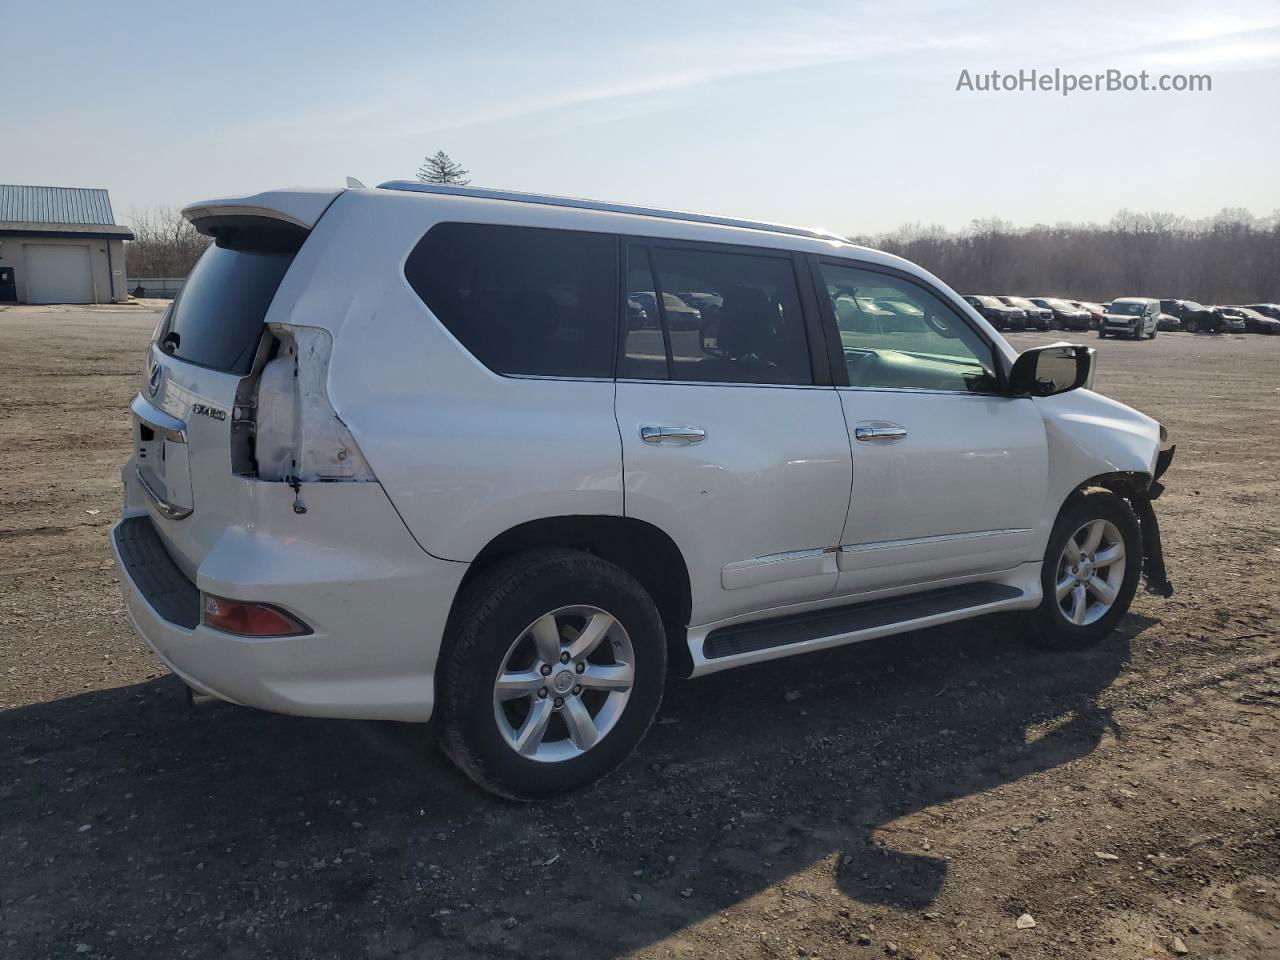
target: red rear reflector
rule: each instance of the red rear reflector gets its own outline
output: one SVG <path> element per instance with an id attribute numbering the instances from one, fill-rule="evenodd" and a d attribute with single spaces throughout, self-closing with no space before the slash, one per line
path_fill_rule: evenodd
<path id="1" fill-rule="evenodd" d="M 284 612 L 270 605 L 238 601 L 207 594 L 202 594 L 203 624 L 236 635 L 250 637 L 279 637 L 303 635 L 311 632 L 308 627 Z"/>

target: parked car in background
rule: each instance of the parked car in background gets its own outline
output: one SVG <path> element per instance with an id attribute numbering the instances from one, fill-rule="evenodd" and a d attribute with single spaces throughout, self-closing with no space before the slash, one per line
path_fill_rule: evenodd
<path id="1" fill-rule="evenodd" d="M 397 181 L 375 189 L 285 190 L 201 202 L 183 211 L 196 230 L 214 238 L 149 343 L 132 410 L 121 516 L 109 534 L 129 619 L 148 645 L 192 690 L 247 706 L 316 717 L 427 722 L 457 766 L 488 791 L 530 801 L 588 785 L 623 762 L 653 723 L 670 674 L 692 677 L 999 612 L 1026 611 L 1025 637 L 1048 649 L 1080 650 L 1108 639 L 1145 578 L 1148 591 L 1169 596 L 1153 504 L 1174 451 L 1160 422 L 1091 390 L 1095 351 L 1066 343 L 1016 350 L 973 309 L 921 267 L 820 231 L 466 187 Z M 676 304 L 660 295 L 653 301 L 661 331 L 629 328 L 618 299 L 666 289 L 697 291 L 720 300 L 715 339 L 670 331 Z M 874 334 L 844 329 L 834 305 L 848 297 L 915 305 L 891 315 L 914 328 Z M 1039 661 L 1022 668 L 1075 670 L 1079 660 Z M 749 720 L 751 698 L 721 707 Z M 940 657 L 956 646 L 933 634 Z"/>
<path id="2" fill-rule="evenodd" d="M 1146 337 L 1154 339 L 1158 331 L 1158 317 L 1160 313 L 1160 302 L 1153 298 L 1119 298 L 1113 301 L 1104 316 L 1098 330 L 1098 338 L 1105 338 L 1109 336 L 1139 339 Z"/>
<path id="3" fill-rule="evenodd" d="M 1257 303 L 1245 305 L 1250 309 L 1270 318 L 1280 320 L 1280 304 L 1272 303 Z"/>
<path id="4" fill-rule="evenodd" d="M 663 293 L 663 308 L 670 328 L 697 329 L 702 321 L 700 312 L 672 293 Z M 657 299 L 653 291 L 634 291 L 629 294 L 630 299 L 638 301 L 650 318 L 657 318 L 659 314 Z"/>
<path id="5" fill-rule="evenodd" d="M 1216 333 L 1224 331 L 1227 326 L 1222 316 L 1211 309 L 1195 301 L 1171 299 L 1161 299 L 1159 303 L 1161 312 L 1167 313 L 1178 318 L 1182 324 L 1183 330 L 1190 333 L 1207 332 Z"/>
<path id="6" fill-rule="evenodd" d="M 1038 306 L 1052 311 L 1054 321 L 1060 328 L 1070 330 L 1091 330 L 1091 317 L 1087 310 L 1074 306 L 1068 302 L 1059 298 L 1047 297 L 1032 297 L 1030 301 Z"/>
<path id="7" fill-rule="evenodd" d="M 1265 315 L 1249 307 L 1224 306 L 1217 308 L 1229 322 L 1238 320 L 1244 323 L 1245 332 L 1261 334 L 1280 334 L 1280 320 Z"/>
<path id="8" fill-rule="evenodd" d="M 1007 306 L 1023 310 L 1026 316 L 1026 328 L 1031 329 L 1050 330 L 1054 328 L 1053 313 L 1051 309 L 1038 306 L 1025 297 L 1015 296 L 999 296 L 998 299 Z"/>
<path id="9" fill-rule="evenodd" d="M 984 318 L 999 330 L 1022 330 L 1026 328 L 1027 322 L 1026 314 L 1024 310 L 1006 305 L 995 296 L 985 295 L 965 295 L 963 299 L 976 309 Z"/>
<path id="10" fill-rule="evenodd" d="M 1086 301 L 1068 300 L 1067 302 L 1072 305 L 1089 312 L 1090 316 L 1091 326 L 1095 329 L 1099 326 L 1102 317 L 1105 313 L 1105 308 L 1102 304 Z"/>
<path id="11" fill-rule="evenodd" d="M 1176 317 L 1162 312 L 1157 316 L 1157 330 L 1164 332 L 1176 332 L 1182 330 L 1182 325 L 1180 320 Z"/>

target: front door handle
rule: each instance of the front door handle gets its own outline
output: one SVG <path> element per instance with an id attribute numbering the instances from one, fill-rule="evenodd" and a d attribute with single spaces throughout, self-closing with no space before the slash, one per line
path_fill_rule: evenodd
<path id="1" fill-rule="evenodd" d="M 684 425 L 642 425 L 639 429 L 641 439 L 647 443 L 657 445 L 688 445 L 702 442 L 706 435 L 703 429 L 696 427 Z"/>
<path id="2" fill-rule="evenodd" d="M 856 440 L 865 442 L 880 441 L 895 441 L 907 437 L 907 430 L 901 426 L 890 422 L 876 421 L 868 423 L 857 425 L 854 432 Z"/>

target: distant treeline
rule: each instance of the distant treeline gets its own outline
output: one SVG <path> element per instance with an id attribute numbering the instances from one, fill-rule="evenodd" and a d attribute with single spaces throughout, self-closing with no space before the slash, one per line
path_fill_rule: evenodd
<path id="1" fill-rule="evenodd" d="M 1193 299 L 1210 305 L 1280 301 L 1280 211 L 1267 218 L 1257 218 L 1245 209 L 1229 208 L 1204 221 L 1192 221 L 1172 214 L 1120 211 L 1106 224 L 1065 224 L 1020 228 L 1000 219 L 977 220 L 959 233 L 937 226 L 910 225 L 886 235 L 853 237 L 854 242 L 896 254 L 923 266 L 963 294 L 1051 296 L 1100 301 L 1126 296 Z"/>
<path id="2" fill-rule="evenodd" d="M 136 239 L 125 243 L 125 262 L 128 276 L 152 278 L 185 278 L 211 241 L 208 237 L 201 235 L 175 208 L 159 207 L 133 211 L 127 219 Z"/>
<path id="3" fill-rule="evenodd" d="M 1280 212 L 1261 219 L 1244 209 L 1229 208 L 1206 220 L 1192 221 L 1172 214 L 1120 211 L 1106 224 L 1065 224 L 1020 228 L 1000 219 L 975 220 L 967 229 L 952 232 L 940 226 L 909 225 L 885 235 L 851 237 L 854 242 L 900 255 L 928 269 L 963 294 L 1052 296 L 1101 301 L 1127 295 L 1193 299 L 1208 304 L 1280 302 Z M 175 209 L 159 208 L 135 213 L 130 219 L 137 239 L 125 247 L 129 276 L 185 277 L 208 243 Z"/>

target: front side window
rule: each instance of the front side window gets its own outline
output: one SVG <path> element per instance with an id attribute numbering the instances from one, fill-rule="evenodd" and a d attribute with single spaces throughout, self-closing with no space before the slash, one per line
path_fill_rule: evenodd
<path id="1" fill-rule="evenodd" d="M 637 267 L 636 247 L 632 251 L 628 296 L 646 311 L 646 319 L 629 325 L 623 376 L 635 376 L 639 363 L 651 364 L 658 347 L 665 347 L 670 380 L 719 383 L 811 385 L 812 374 L 795 272 L 789 256 L 685 248 L 649 248 L 653 268 Z M 654 313 L 662 328 L 652 327 Z"/>
<path id="2" fill-rule="evenodd" d="M 617 313 L 616 240 L 611 235 L 562 230 L 465 223 L 441 223 L 432 228 L 410 254 L 404 270 L 409 283 L 440 322 L 483 364 L 496 373 L 509 375 L 610 378 Z"/>
<path id="3" fill-rule="evenodd" d="M 974 392 L 995 392 L 995 379 L 992 349 L 952 308 L 922 286 L 900 277 L 846 265 L 823 263 L 822 272 L 839 331 L 851 387 L 923 389 Z"/>

